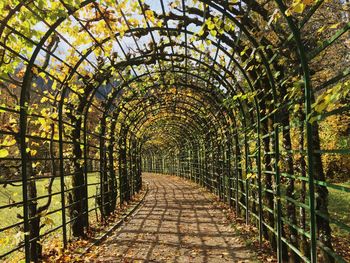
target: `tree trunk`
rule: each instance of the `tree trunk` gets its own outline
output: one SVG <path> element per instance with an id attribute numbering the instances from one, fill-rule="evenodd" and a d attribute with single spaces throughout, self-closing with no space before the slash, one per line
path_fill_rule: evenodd
<path id="1" fill-rule="evenodd" d="M 292 146 L 290 134 L 290 129 L 285 128 L 290 126 L 289 117 L 289 113 L 285 106 L 281 112 L 282 121 L 281 122 L 283 129 L 282 135 L 283 137 L 283 146 L 286 152 L 286 156 L 285 163 L 286 167 L 285 172 L 289 175 L 294 176 L 293 157 L 291 152 Z M 287 200 L 287 218 L 290 223 L 294 225 L 297 225 L 296 211 L 296 207 L 294 203 Z M 295 193 L 294 195 L 295 187 L 295 183 L 294 178 L 287 178 L 286 196 L 295 201 Z M 298 248 L 298 232 L 294 227 L 290 225 L 289 228 L 289 238 L 290 242 L 294 247 Z M 297 263 L 301 261 L 299 257 L 292 249 L 290 252 L 290 262 L 294 262 Z M 282 91 L 281 95 L 284 97 L 285 94 Z"/>
<path id="2" fill-rule="evenodd" d="M 80 143 L 81 125 L 81 118 L 71 117 L 75 119 L 74 126 L 72 133 L 73 151 L 73 168 L 74 170 L 72 178 L 72 185 L 73 189 L 72 191 L 72 195 L 70 199 L 70 216 L 73 221 L 71 222 L 72 232 L 73 237 L 85 237 L 84 226 L 86 225 L 84 213 L 88 213 L 85 207 L 85 200 L 86 196 L 85 187 L 87 187 L 85 183 L 84 173 L 82 168 L 80 162 L 82 158 L 82 152 Z"/>
<path id="3" fill-rule="evenodd" d="M 29 239 L 33 241 L 30 242 L 30 260 L 34 262 L 38 262 L 42 255 L 42 247 L 39 242 L 40 228 L 40 215 L 38 215 L 37 206 L 37 200 L 29 201 L 28 209 L 29 220 Z M 27 190 L 28 188 L 28 199 L 37 199 L 37 193 L 36 182 L 32 179 L 34 179 L 34 172 L 32 166 L 32 162 L 28 159 L 27 166 L 27 171 L 29 175 L 30 181 L 28 181 Z"/>
<path id="4" fill-rule="evenodd" d="M 109 173 L 110 187 L 109 186 L 111 204 L 110 207 L 112 213 L 116 208 L 117 198 L 118 191 L 117 193 L 117 187 L 116 176 L 114 168 L 114 162 L 113 153 L 114 155 L 113 149 L 114 145 L 114 141 L 112 138 L 108 147 L 108 169 Z"/>

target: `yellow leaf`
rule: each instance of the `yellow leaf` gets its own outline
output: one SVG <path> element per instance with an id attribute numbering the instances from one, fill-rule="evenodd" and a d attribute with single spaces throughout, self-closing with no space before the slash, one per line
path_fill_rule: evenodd
<path id="1" fill-rule="evenodd" d="M 291 9 L 289 7 L 285 12 L 286 17 L 287 16 L 289 16 L 293 13 L 291 13 Z"/>
<path id="2" fill-rule="evenodd" d="M 257 178 L 257 175 L 252 173 L 248 173 L 246 177 L 248 179 L 253 178 Z"/>
<path id="3" fill-rule="evenodd" d="M 227 32 L 229 32 L 231 29 L 231 25 L 229 24 L 225 24 L 224 26 L 224 30 Z"/>
<path id="4" fill-rule="evenodd" d="M 154 12 L 151 10 L 146 10 L 145 13 L 146 18 L 152 22 L 153 23 L 155 19 Z"/>
<path id="5" fill-rule="evenodd" d="M 297 13 L 301 13 L 303 12 L 305 8 L 305 4 L 301 3 L 299 3 L 295 5 L 293 9 L 293 11 Z"/>
<path id="6" fill-rule="evenodd" d="M 213 30 L 215 28 L 215 24 L 210 21 L 212 20 L 207 20 L 206 23 L 209 30 Z"/>
<path id="7" fill-rule="evenodd" d="M 81 94 L 84 94 L 84 89 L 82 88 L 80 89 L 78 89 L 77 92 Z"/>
<path id="8" fill-rule="evenodd" d="M 48 101 L 48 98 L 47 97 L 43 97 L 40 101 L 42 103 L 44 103 Z"/>
<path id="9" fill-rule="evenodd" d="M 341 23 L 337 23 L 332 25 L 328 28 L 332 29 L 336 29 L 340 24 Z"/>
<path id="10" fill-rule="evenodd" d="M 248 50 L 248 46 L 246 46 L 243 51 L 240 52 L 240 55 L 243 56 L 246 52 Z"/>
<path id="11" fill-rule="evenodd" d="M 204 33 L 204 28 L 202 27 L 198 33 L 198 36 L 202 36 Z"/>
<path id="12" fill-rule="evenodd" d="M 39 164 L 40 166 L 40 162 L 35 162 L 37 163 L 32 163 L 32 168 L 36 168 Z"/>
<path id="13" fill-rule="evenodd" d="M 4 149 L 1 149 L 0 152 L 0 158 L 6 158 L 9 154 L 8 150 Z"/>
<path id="14" fill-rule="evenodd" d="M 56 80 L 54 80 L 51 88 L 53 89 L 51 90 L 56 90 L 57 86 L 57 84 Z"/>
<path id="15" fill-rule="evenodd" d="M 35 67 L 34 68 L 33 66 L 32 71 L 35 75 L 38 75 L 38 69 Z"/>
<path id="16" fill-rule="evenodd" d="M 317 30 L 317 33 L 319 33 L 323 32 L 326 27 L 324 26 L 323 26 Z"/>
<path id="17" fill-rule="evenodd" d="M 139 25 L 139 21 L 135 18 L 130 18 L 129 20 L 129 24 L 134 27 L 137 27 Z"/>
<path id="18" fill-rule="evenodd" d="M 1 145 L 6 147 L 10 147 L 16 144 L 16 140 L 15 139 L 11 139 L 11 138 L 12 137 L 8 136 Z"/>
<path id="19" fill-rule="evenodd" d="M 246 70 L 249 71 L 250 71 L 254 69 L 254 65 L 252 65 Z"/>

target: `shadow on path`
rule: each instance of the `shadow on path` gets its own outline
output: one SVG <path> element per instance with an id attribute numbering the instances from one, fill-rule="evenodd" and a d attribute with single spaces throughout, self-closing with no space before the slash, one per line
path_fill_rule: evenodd
<path id="1" fill-rule="evenodd" d="M 253 262 L 253 253 L 248 250 L 242 240 L 230 227 L 222 211 L 214 207 L 208 198 L 208 194 L 193 184 L 173 176 L 150 174 L 143 174 L 143 180 L 149 183 L 149 192 L 140 210 L 118 231 L 111 236 L 102 244 L 101 251 L 98 258 L 98 262 Z"/>

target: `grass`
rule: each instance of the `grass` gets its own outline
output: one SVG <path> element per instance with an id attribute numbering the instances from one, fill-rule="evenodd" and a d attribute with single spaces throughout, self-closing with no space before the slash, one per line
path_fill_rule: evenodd
<path id="1" fill-rule="evenodd" d="M 350 203 L 350 193 L 328 187 L 329 194 L 328 197 L 328 207 L 330 219 L 334 219 L 343 223 L 350 227 L 350 215 L 349 211 Z M 345 238 L 350 238 L 350 232 L 344 229 L 333 223 L 331 223 L 332 232 L 334 236 Z M 299 201 L 299 197 L 301 190 L 301 185 L 298 181 L 295 184 L 295 199 Z M 350 182 L 345 183 L 335 183 L 335 185 L 342 186 L 349 188 L 350 186 Z M 281 190 L 282 195 L 285 194 L 285 185 L 282 185 Z M 286 200 L 282 198 L 282 204 L 285 209 L 286 206 Z M 306 191 L 306 204 L 308 204 L 308 188 Z M 307 224 L 309 221 L 309 213 L 306 209 Z M 299 209 L 297 206 L 297 217 L 299 217 Z"/>
<path id="2" fill-rule="evenodd" d="M 348 192 L 338 190 L 330 188 L 329 189 L 329 211 L 331 218 L 338 220 L 350 227 L 350 211 L 349 213 L 350 205 L 350 193 Z M 335 235 L 343 236 L 346 237 L 350 238 L 350 232 L 348 232 L 333 224 L 332 223 L 332 228 Z M 350 182 L 339 184 L 338 184 L 349 188 L 350 186 Z"/>
<path id="3" fill-rule="evenodd" d="M 23 230 L 21 225 L 7 230 L 0 233 L 0 255 L 5 253 L 16 247 L 23 238 Z M 8 185 L 5 187 L 0 187 L 0 206 L 8 204 L 12 202 L 20 202 L 22 199 L 22 186 L 20 185 L 16 186 Z M 23 206 L 15 207 L 2 209 L 1 212 L 0 229 L 23 221 L 16 216 L 23 214 Z M 52 214 L 48 215 L 42 217 L 41 222 L 46 225 L 41 229 L 41 233 L 44 233 L 57 226 L 62 225 L 62 215 L 61 210 Z M 47 195 L 47 186 L 49 182 L 49 179 L 41 179 L 36 182 L 37 190 L 37 197 Z M 61 198 L 60 193 L 52 197 L 51 204 L 47 212 L 53 211 L 59 209 L 61 206 Z M 89 184 L 99 183 L 99 178 L 98 174 L 94 173 L 89 175 L 88 180 Z M 53 194 L 60 192 L 60 179 L 56 178 L 53 184 L 52 191 Z M 96 195 L 96 185 L 92 185 L 88 187 L 88 196 L 91 197 Z M 95 198 L 89 198 L 89 209 L 96 207 Z M 55 236 L 59 237 L 61 233 L 61 228 L 48 236 Z M 40 206 L 46 203 L 47 198 L 38 200 L 38 205 Z M 64 183 L 68 186 L 71 186 L 71 178 L 66 178 Z M 69 220 L 68 214 L 66 219 Z M 69 233 L 69 226 L 68 229 L 68 235 Z"/>

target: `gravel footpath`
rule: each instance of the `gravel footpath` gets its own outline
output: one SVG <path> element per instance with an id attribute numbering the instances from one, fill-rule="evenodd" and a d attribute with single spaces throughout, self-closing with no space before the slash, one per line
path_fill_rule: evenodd
<path id="1" fill-rule="evenodd" d="M 98 256 L 96 262 L 192 262 L 254 262 L 254 254 L 245 245 L 243 240 L 230 227 L 223 212 L 219 209 L 214 207 L 208 193 L 194 184 L 174 176 L 151 174 L 143 174 L 143 181 L 149 183 L 149 192 L 145 199 L 144 203 L 134 216 L 98 247 Z"/>

